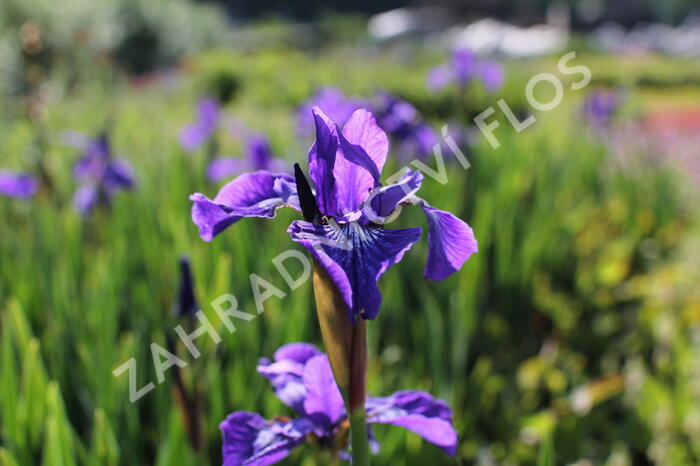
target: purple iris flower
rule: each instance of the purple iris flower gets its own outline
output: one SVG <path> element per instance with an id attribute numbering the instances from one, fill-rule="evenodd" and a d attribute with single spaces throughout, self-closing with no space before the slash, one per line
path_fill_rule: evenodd
<path id="1" fill-rule="evenodd" d="M 270 145 L 269 141 L 263 134 L 252 134 L 246 141 L 244 158 L 222 157 L 214 159 L 210 164 L 208 168 L 207 177 L 212 183 L 216 183 L 224 179 L 241 173 L 247 171 L 266 170 L 276 172 L 285 172 L 289 166 L 287 162 L 281 159 L 274 157 Z"/>
<path id="2" fill-rule="evenodd" d="M 347 414 L 340 391 L 334 380 L 328 358 L 313 345 L 305 343 L 292 343 L 279 348 L 274 356 L 274 362 L 263 358 L 256 370 L 270 381 L 279 399 L 295 411 L 299 417 L 294 419 L 282 418 L 267 420 L 255 413 L 242 411 L 232 413 L 222 423 L 224 466 L 252 465 L 261 466 L 273 464 L 282 460 L 295 448 L 306 442 L 309 437 L 315 437 L 320 445 L 344 449 L 346 445 L 337 442 L 348 429 Z M 452 456 L 456 454 L 457 434 L 452 425 L 452 412 L 447 404 L 422 391 L 401 391 L 387 397 L 369 397 L 365 405 L 368 423 L 391 424 L 406 428 L 438 446 Z"/>
<path id="3" fill-rule="evenodd" d="M 38 190 L 39 184 L 37 178 L 29 174 L 2 170 L 0 173 L 0 194 L 11 197 L 18 198 L 28 198 L 34 196 Z"/>
<path id="4" fill-rule="evenodd" d="M 414 157 L 424 159 L 433 153 L 434 148 L 440 141 L 438 136 L 432 128 L 423 122 L 418 112 L 412 104 L 398 98 L 387 92 L 380 92 L 375 101 L 375 113 L 379 126 L 386 131 L 398 147 L 397 153 L 402 160 L 409 160 Z"/>
<path id="5" fill-rule="evenodd" d="M 100 202 L 108 203 L 111 197 L 120 190 L 129 189 L 134 186 L 134 174 L 131 166 L 125 159 L 113 157 L 107 135 L 103 133 L 95 140 L 86 137 L 80 140 L 74 139 L 65 141 L 76 147 L 83 148 L 84 153 L 74 166 L 74 176 L 81 185 L 76 192 L 73 199 L 74 208 L 83 214 L 88 214 Z"/>
<path id="6" fill-rule="evenodd" d="M 582 108 L 582 112 L 586 120 L 594 127 L 600 129 L 610 128 L 614 117 L 621 105 L 621 99 L 618 93 L 613 91 L 597 90 L 590 93 L 584 101 Z"/>
<path id="7" fill-rule="evenodd" d="M 421 173 L 409 169 L 397 183 L 382 187 L 379 181 L 388 151 L 388 140 L 371 113 L 363 109 L 355 111 L 342 131 L 316 106 L 312 111 L 316 126 L 316 141 L 309 151 L 308 161 L 310 176 L 315 186 L 314 194 L 299 166 L 295 166 L 295 177 L 262 171 L 241 175 L 224 186 L 213 200 L 198 192 L 189 197 L 193 201 L 192 220 L 199 228 L 201 238 L 208 242 L 228 227 L 244 217 L 274 217 L 278 207 L 288 206 L 302 211 L 305 220 L 294 221 L 288 229 L 292 240 L 302 244 L 329 275 L 344 300 L 350 319 L 359 314 L 366 319 L 374 319 L 379 312 L 382 297 L 377 285 L 378 279 L 393 265 L 400 261 L 405 253 L 420 237 L 422 228 L 386 229 L 381 225 L 394 219 L 404 205 L 420 205 L 427 217 L 429 246 L 425 277 L 432 280 L 442 280 L 457 271 L 478 248 L 472 229 L 467 224 L 450 213 L 436 208 L 414 194 L 420 189 L 423 177 Z"/>
<path id="8" fill-rule="evenodd" d="M 322 108 L 328 117 L 333 121 L 341 123 L 345 123 L 355 110 L 368 106 L 367 101 L 361 99 L 346 97 L 340 89 L 333 87 L 323 87 L 316 92 L 307 102 L 298 109 L 297 114 L 297 129 L 300 136 L 305 138 L 313 135 L 315 128 L 315 124 L 314 120 L 311 116 L 313 107 Z"/>
<path id="9" fill-rule="evenodd" d="M 429 88 L 434 91 L 438 91 L 450 84 L 454 83 L 458 88 L 463 89 L 479 78 L 488 92 L 496 92 L 502 87 L 504 80 L 504 75 L 502 66 L 498 62 L 487 60 L 481 60 L 471 51 L 464 49 L 457 49 L 453 51 L 451 60 L 447 63 L 441 65 L 430 70 L 427 79 L 427 83 Z"/>
<path id="10" fill-rule="evenodd" d="M 210 98 L 199 99 L 195 121 L 183 127 L 180 133 L 180 142 L 183 148 L 189 152 L 193 152 L 207 142 L 215 133 L 219 125 L 221 112 L 217 101 Z"/>

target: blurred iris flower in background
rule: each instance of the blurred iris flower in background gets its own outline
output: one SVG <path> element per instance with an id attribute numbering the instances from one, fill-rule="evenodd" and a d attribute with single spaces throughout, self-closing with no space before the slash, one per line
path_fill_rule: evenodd
<path id="1" fill-rule="evenodd" d="M 0 170 L 0 194 L 10 197 L 19 198 L 28 198 L 34 196 L 38 190 L 39 184 L 37 178 L 30 174 L 4 170 Z"/>
<path id="2" fill-rule="evenodd" d="M 582 112 L 585 119 L 591 126 L 597 129 L 604 129 L 609 128 L 612 124 L 615 116 L 619 110 L 622 104 L 622 97 L 619 92 L 612 90 L 595 90 L 588 94 L 585 99 L 582 106 Z"/>
<path id="3" fill-rule="evenodd" d="M 492 93 L 499 91 L 504 82 L 504 74 L 502 66 L 497 62 L 490 60 L 484 60 L 479 58 L 472 51 L 465 49 L 455 49 L 452 54 L 451 60 L 430 70 L 427 79 L 428 88 L 434 91 L 439 91 L 451 84 L 456 85 L 459 89 L 463 90 L 473 82 L 480 80 L 487 91 Z"/>
<path id="4" fill-rule="evenodd" d="M 282 159 L 274 157 L 268 138 L 259 133 L 255 133 L 248 136 L 245 142 L 244 154 L 244 158 L 226 157 L 220 157 L 213 160 L 208 167 L 207 176 L 212 183 L 216 183 L 226 178 L 248 171 L 266 170 L 276 172 L 284 172 L 289 170 L 290 164 Z"/>
<path id="5" fill-rule="evenodd" d="M 189 152 L 193 152 L 209 141 L 219 127 L 221 116 L 220 106 L 216 100 L 209 98 L 203 98 L 198 101 L 195 120 L 181 129 L 180 136 L 180 142 L 183 148 Z"/>
<path id="6" fill-rule="evenodd" d="M 306 102 L 297 110 L 297 126 L 299 137 L 306 138 L 312 136 L 315 130 L 315 124 L 314 120 L 311 116 L 313 107 L 321 107 L 331 120 L 336 122 L 343 123 L 347 121 L 354 111 L 360 108 L 367 108 L 370 106 L 368 101 L 361 99 L 348 97 L 339 89 L 335 87 L 322 87 Z"/>
<path id="7" fill-rule="evenodd" d="M 82 214 L 88 214 L 101 202 L 108 205 L 112 196 L 121 190 L 132 188 L 135 183 L 133 170 L 130 164 L 124 159 L 113 156 L 108 136 L 104 132 L 94 140 L 79 133 L 71 132 L 66 135 L 65 142 L 69 145 L 83 150 L 83 155 L 75 164 L 73 172 L 75 179 L 81 184 L 73 196 L 73 206 Z"/>

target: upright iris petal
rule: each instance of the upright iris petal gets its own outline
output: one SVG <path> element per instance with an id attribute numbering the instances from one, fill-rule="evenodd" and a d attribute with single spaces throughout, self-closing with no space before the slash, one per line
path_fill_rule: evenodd
<path id="1" fill-rule="evenodd" d="M 338 212 L 343 215 L 357 211 L 362 202 L 367 198 L 370 191 L 376 184 L 375 176 L 380 174 L 386 161 L 388 150 L 388 140 L 386 135 L 377 124 L 373 115 L 366 110 L 361 109 L 354 112 L 342 130 L 344 140 L 351 145 L 359 146 L 374 164 L 376 171 L 372 168 L 368 168 L 369 162 L 364 156 L 360 156 L 366 161 L 356 163 L 352 154 L 345 153 L 346 148 L 342 146 L 343 156 L 337 158 L 333 171 L 333 175 L 336 181 L 338 201 Z M 329 216 L 333 213 L 323 211 Z"/>
<path id="2" fill-rule="evenodd" d="M 304 384 L 306 391 L 304 402 L 304 408 L 307 414 L 318 424 L 324 425 L 329 432 L 336 423 L 345 417 L 345 408 L 343 399 L 334 379 L 330 364 L 326 355 L 322 354 L 309 359 L 304 366 Z"/>
<path id="3" fill-rule="evenodd" d="M 337 182 L 334 173 L 338 143 L 336 130 L 333 124 L 319 108 L 315 107 L 312 111 L 316 128 L 316 140 L 309 152 L 308 161 L 310 175 L 316 188 L 316 196 L 317 202 L 322 212 L 328 215 L 335 215 L 337 211 Z"/>

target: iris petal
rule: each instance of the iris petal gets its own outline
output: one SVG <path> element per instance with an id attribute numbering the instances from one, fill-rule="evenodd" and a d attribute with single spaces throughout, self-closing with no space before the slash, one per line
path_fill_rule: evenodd
<path id="1" fill-rule="evenodd" d="M 437 209 L 423 202 L 422 206 L 428 220 L 429 230 L 428 238 L 429 246 L 428 256 L 424 276 L 428 279 L 436 281 L 443 280 L 461 268 L 463 264 L 473 253 L 478 252 L 478 244 L 471 227 L 465 222 L 448 212 Z"/>
<path id="2" fill-rule="evenodd" d="M 362 202 L 367 198 L 370 191 L 376 184 L 385 163 L 388 150 L 388 140 L 386 134 L 378 125 L 372 113 L 362 108 L 354 112 L 342 130 L 341 148 L 344 156 L 336 158 L 333 174 L 335 178 L 338 199 L 337 204 L 338 212 L 343 215 L 356 211 Z M 362 152 L 355 149 L 359 146 Z"/>
<path id="3" fill-rule="evenodd" d="M 414 170 L 408 169 L 399 181 L 395 184 L 384 187 L 372 195 L 369 203 L 366 203 L 362 213 L 371 221 L 375 221 L 388 216 L 398 205 L 414 195 L 420 189 L 424 177 L 421 172 Z"/>
<path id="4" fill-rule="evenodd" d="M 244 217 L 274 217 L 278 208 L 288 206 L 300 211 L 292 176 L 281 174 L 275 174 L 265 171 L 260 171 L 241 175 L 224 186 L 212 201 L 201 193 L 196 193 L 190 196 L 190 200 L 194 202 L 192 210 L 192 220 L 199 227 L 200 237 L 206 241 L 210 241 L 226 228 Z"/>
<path id="5" fill-rule="evenodd" d="M 377 285 L 378 279 L 390 266 L 400 261 L 403 255 L 421 235 L 421 228 L 398 229 L 392 230 L 363 226 L 356 222 L 330 225 L 318 225 L 303 221 L 294 221 L 288 230 L 293 240 L 303 245 L 312 255 L 317 262 L 322 265 L 333 281 L 344 300 L 349 312 L 349 317 L 359 314 L 368 319 L 374 319 L 378 313 L 381 305 L 382 297 Z"/>
<path id="6" fill-rule="evenodd" d="M 419 391 L 400 391 L 388 397 L 369 397 L 366 403 L 367 417 L 369 423 L 391 424 L 403 427 L 418 434 L 426 440 L 440 447 L 451 455 L 456 455 L 457 434 L 452 424 L 452 413 L 449 407 L 444 401 L 434 399 L 430 394 Z"/>
<path id="7" fill-rule="evenodd" d="M 335 216 L 337 212 L 337 187 L 334 175 L 334 167 L 336 163 L 336 156 L 338 145 L 336 130 L 333 123 L 317 106 L 312 110 L 316 127 L 316 140 L 309 152 L 308 158 L 309 174 L 315 185 L 317 202 L 322 213 L 331 216 Z"/>
<path id="8" fill-rule="evenodd" d="M 308 416 L 315 419 L 317 424 L 324 426 L 330 432 L 335 424 L 346 415 L 343 398 L 335 381 L 328 358 L 324 353 L 310 359 L 305 363 L 303 380 L 306 391 L 306 397 L 304 401 L 304 407 Z"/>
<path id="9" fill-rule="evenodd" d="M 223 436 L 223 450 L 224 466 L 237 466 L 241 465 L 260 466 L 270 465 L 280 461 L 289 455 L 292 449 L 302 444 L 305 440 L 304 436 L 312 431 L 314 427 L 310 420 L 303 418 L 297 419 L 287 422 L 276 421 L 268 422 L 258 414 L 244 411 L 239 411 L 228 416 L 220 425 Z"/>
<path id="10" fill-rule="evenodd" d="M 291 343 L 283 346 L 276 351 L 273 363 L 263 359 L 257 368 L 258 372 L 270 381 L 278 398 L 301 415 L 305 415 L 304 402 L 306 395 L 306 389 L 304 383 L 304 366 L 309 359 L 322 354 L 315 346 L 307 343 Z"/>

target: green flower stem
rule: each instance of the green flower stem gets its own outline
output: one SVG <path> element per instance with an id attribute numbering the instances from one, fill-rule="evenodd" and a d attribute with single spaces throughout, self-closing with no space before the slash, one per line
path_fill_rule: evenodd
<path id="1" fill-rule="evenodd" d="M 366 422 L 366 416 L 364 407 L 361 407 L 350 413 L 349 419 L 350 423 L 351 445 L 351 451 L 353 462 L 353 466 L 370 466 L 370 461 L 369 444 L 368 440 Z"/>

